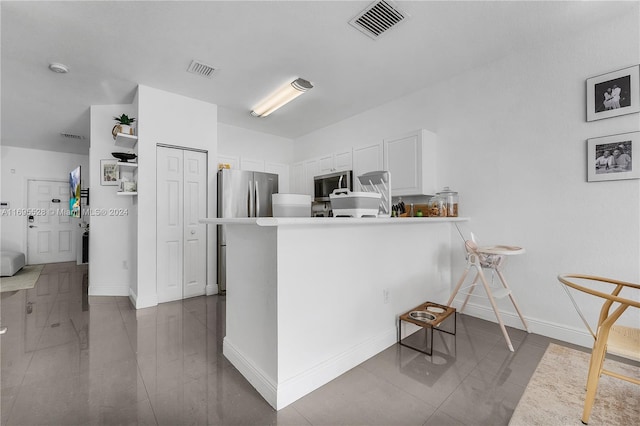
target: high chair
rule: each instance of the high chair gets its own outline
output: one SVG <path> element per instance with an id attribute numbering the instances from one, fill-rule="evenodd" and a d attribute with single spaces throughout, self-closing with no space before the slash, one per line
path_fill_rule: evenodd
<path id="1" fill-rule="evenodd" d="M 527 332 L 530 332 L 527 324 L 513 296 L 502 271 L 506 256 L 516 255 L 524 253 L 526 249 L 519 247 L 501 245 L 488 247 L 478 247 L 475 241 L 475 237 L 471 234 L 472 240 L 465 240 L 465 244 L 467 265 L 462 275 L 448 301 L 446 306 L 451 306 L 454 299 L 460 290 L 471 268 L 475 268 L 476 274 L 471 285 L 464 288 L 468 290 L 463 304 L 459 310 L 460 312 L 464 309 L 478 282 L 480 280 L 485 290 L 508 347 L 510 351 L 514 351 L 511 341 L 502 319 L 495 300 L 508 296 L 510 299 Z M 489 269 L 498 276 L 502 288 L 496 289 L 490 286 L 483 272 L 483 269 Z"/>
<path id="2" fill-rule="evenodd" d="M 640 385 L 640 380 L 604 369 L 603 365 L 607 352 L 636 361 L 640 361 L 640 328 L 627 327 L 614 324 L 628 307 L 640 308 L 640 301 L 621 297 L 620 293 L 624 288 L 640 290 L 640 285 L 601 277 L 577 274 L 558 275 L 558 280 L 562 283 L 574 306 L 594 339 L 588 372 L 585 400 L 581 422 L 587 424 L 594 404 L 600 375 L 604 374 L 636 384 Z M 595 334 L 565 285 L 585 293 L 605 299 L 601 309 Z M 576 281 L 581 283 L 615 285 L 613 291 L 609 294 L 576 283 Z"/>

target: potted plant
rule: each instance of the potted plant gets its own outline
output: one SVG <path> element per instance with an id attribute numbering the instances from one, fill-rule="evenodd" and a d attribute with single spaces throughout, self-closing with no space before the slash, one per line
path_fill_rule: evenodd
<path id="1" fill-rule="evenodd" d="M 115 125 L 112 130 L 112 134 L 115 140 L 117 133 L 122 133 L 130 135 L 133 135 L 133 129 L 131 126 L 135 121 L 136 119 L 132 117 L 130 119 L 127 114 L 123 114 L 119 117 L 113 117 L 118 124 Z"/>

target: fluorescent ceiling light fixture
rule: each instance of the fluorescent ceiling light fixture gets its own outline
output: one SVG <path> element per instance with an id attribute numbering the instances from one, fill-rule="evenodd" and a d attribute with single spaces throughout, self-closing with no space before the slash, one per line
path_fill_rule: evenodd
<path id="1" fill-rule="evenodd" d="M 261 102 L 251 110 L 251 115 L 258 117 L 265 117 L 310 89 L 314 87 L 309 81 L 299 78 L 283 86 Z"/>

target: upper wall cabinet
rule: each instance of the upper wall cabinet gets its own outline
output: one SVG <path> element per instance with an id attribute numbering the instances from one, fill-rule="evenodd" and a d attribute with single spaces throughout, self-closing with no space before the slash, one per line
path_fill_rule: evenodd
<path id="1" fill-rule="evenodd" d="M 306 186 L 304 162 L 299 162 L 291 165 L 290 180 L 290 189 L 292 193 L 305 194 L 307 190 L 307 186 Z"/>
<path id="2" fill-rule="evenodd" d="M 237 156 L 228 155 L 224 154 L 219 154 L 217 155 L 218 159 L 218 165 L 227 165 L 232 169 L 236 169 L 234 170 L 240 169 L 240 158 Z"/>
<path id="3" fill-rule="evenodd" d="M 260 159 L 253 159 L 244 157 L 240 157 L 240 169 L 250 171 L 265 172 L 265 161 Z"/>
<path id="4" fill-rule="evenodd" d="M 301 193 L 305 194 L 309 194 L 313 199 L 314 193 L 314 177 L 323 174 L 321 171 L 320 166 L 321 161 L 318 159 L 312 159 L 304 162 L 304 167 L 305 177 L 304 186 L 305 190 Z"/>
<path id="5" fill-rule="evenodd" d="M 384 157 L 385 169 L 390 172 L 391 180 L 392 196 L 409 195 L 432 195 L 436 193 L 436 159 L 437 137 L 434 133 L 421 129 L 401 136 L 384 139 Z"/>
<path id="6" fill-rule="evenodd" d="M 367 172 L 383 170 L 384 165 L 383 162 L 383 144 L 382 142 L 372 145 L 354 148 L 352 158 L 353 164 L 354 190 L 358 192 L 363 190 L 357 177 Z"/>
<path id="7" fill-rule="evenodd" d="M 352 170 L 352 150 L 341 152 L 320 157 L 319 162 L 319 174 L 325 174 L 339 171 Z"/>
<path id="8" fill-rule="evenodd" d="M 264 166 L 264 171 L 268 173 L 274 173 L 278 175 L 278 193 L 289 193 L 290 183 L 289 166 L 285 164 L 265 161 Z"/>

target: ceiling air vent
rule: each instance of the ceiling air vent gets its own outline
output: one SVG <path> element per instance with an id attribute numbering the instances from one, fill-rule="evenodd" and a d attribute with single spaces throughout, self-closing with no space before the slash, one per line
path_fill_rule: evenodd
<path id="1" fill-rule="evenodd" d="M 354 27 L 366 35 L 373 39 L 377 39 L 385 32 L 410 16 L 397 7 L 393 1 L 387 0 L 382 0 L 373 3 L 352 19 L 349 23 Z"/>
<path id="2" fill-rule="evenodd" d="M 214 73 L 215 69 L 214 67 L 196 60 L 192 60 L 192 61 L 187 71 L 207 78 L 212 78 Z"/>

